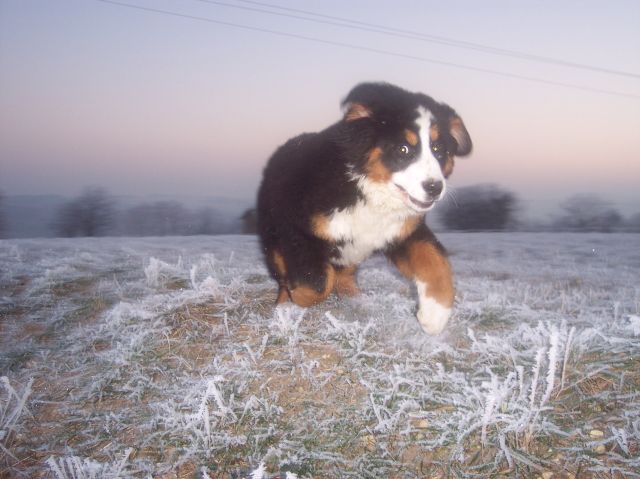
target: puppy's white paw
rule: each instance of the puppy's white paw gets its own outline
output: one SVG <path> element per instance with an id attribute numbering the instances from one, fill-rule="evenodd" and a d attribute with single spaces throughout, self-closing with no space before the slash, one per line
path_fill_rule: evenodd
<path id="1" fill-rule="evenodd" d="M 420 298 L 420 303 L 417 315 L 417 319 L 425 332 L 431 335 L 436 335 L 442 332 L 448 321 L 451 315 L 451 308 L 443 306 L 432 298 Z"/>

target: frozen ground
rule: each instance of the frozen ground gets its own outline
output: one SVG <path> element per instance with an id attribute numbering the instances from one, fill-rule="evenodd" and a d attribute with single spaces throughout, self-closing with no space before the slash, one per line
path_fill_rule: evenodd
<path id="1" fill-rule="evenodd" d="M 442 234 L 441 239 L 451 252 L 458 292 L 455 315 L 445 333 L 435 339 L 424 335 L 414 319 L 414 291 L 380 256 L 366 262 L 357 276 L 364 295 L 356 299 L 332 299 L 307 311 L 290 307 L 274 310 L 275 286 L 267 277 L 254 237 L 204 237 L 143 239 L 18 240 L 0 242 L 0 476 L 68 478 L 132 477 L 179 478 L 367 477 L 372 478 L 451 477 L 640 478 L 640 235 L 498 234 Z"/>

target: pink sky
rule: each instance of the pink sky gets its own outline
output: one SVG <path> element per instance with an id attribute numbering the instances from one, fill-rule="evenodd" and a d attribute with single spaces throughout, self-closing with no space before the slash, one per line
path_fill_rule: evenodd
<path id="1" fill-rule="evenodd" d="M 633 1 L 603 2 L 411 1 L 389 2 L 368 1 L 278 2 L 270 4 L 303 10 L 633 73 L 630 77 L 549 65 L 426 42 L 221 6 L 199 1 L 121 0 L 129 4 L 335 42 L 589 88 L 629 94 L 622 96 L 557 86 L 288 37 L 87 0 L 8 0 L 0 2 L 0 190 L 7 194 L 77 194 L 85 185 L 102 185 L 115 194 L 207 195 L 252 198 L 259 182 L 263 164 L 278 145 L 297 133 L 322 129 L 340 118 L 339 103 L 351 87 L 360 81 L 383 80 L 426 93 L 453 106 L 461 114 L 474 140 L 475 150 L 471 158 L 460 160 L 452 178 L 454 187 L 492 181 L 516 192 L 532 210 L 546 210 L 573 193 L 596 192 L 627 214 L 640 211 L 640 3 Z M 239 6 L 263 8 L 247 2 L 228 2 Z"/>

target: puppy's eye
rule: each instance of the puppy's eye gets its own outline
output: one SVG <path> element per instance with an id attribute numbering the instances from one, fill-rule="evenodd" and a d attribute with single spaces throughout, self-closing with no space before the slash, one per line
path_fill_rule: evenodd
<path id="1" fill-rule="evenodd" d="M 410 152 L 410 148 L 406 145 L 401 145 L 398 149 L 399 153 L 400 153 L 403 155 L 408 155 Z"/>
<path id="2" fill-rule="evenodd" d="M 431 145 L 431 150 L 436 158 L 440 159 L 442 156 L 443 158 L 446 153 L 446 151 L 444 145 L 437 143 Z"/>

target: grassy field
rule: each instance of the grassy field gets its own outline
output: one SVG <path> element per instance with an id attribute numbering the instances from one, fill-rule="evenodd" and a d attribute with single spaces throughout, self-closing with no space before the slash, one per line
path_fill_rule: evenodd
<path id="1" fill-rule="evenodd" d="M 255 238 L 242 236 L 139 239 L 30 240 L 0 241 L 0 477 L 99 478 L 103 477 L 208 478 L 476 478 L 480 477 L 601 478 L 640 478 L 640 235 L 483 234 L 443 234 L 441 238 L 450 251 L 458 290 L 455 315 L 442 336 L 424 336 L 414 317 L 415 292 L 381 256 L 365 262 L 357 275 L 363 294 L 355 299 L 330 298 L 326 303 L 307 310 L 291 307 L 274 308 L 275 287 L 263 267 Z"/>

